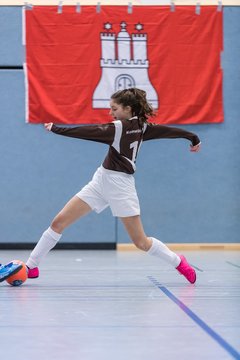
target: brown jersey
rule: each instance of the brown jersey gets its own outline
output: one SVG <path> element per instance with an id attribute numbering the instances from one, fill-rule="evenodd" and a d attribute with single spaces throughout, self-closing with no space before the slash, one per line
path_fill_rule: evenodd
<path id="1" fill-rule="evenodd" d="M 104 143 L 109 145 L 109 151 L 102 165 L 107 169 L 132 174 L 135 172 L 136 168 L 135 164 L 139 149 L 143 141 L 165 138 L 185 138 L 191 141 L 193 146 L 200 143 L 198 136 L 192 133 L 182 129 L 160 125 L 149 123 L 145 123 L 142 127 L 137 117 L 132 118 L 127 120 L 117 120 L 107 124 L 91 125 L 86 125 L 70 128 L 60 127 L 53 125 L 51 131 L 57 134 L 82 139 Z"/>

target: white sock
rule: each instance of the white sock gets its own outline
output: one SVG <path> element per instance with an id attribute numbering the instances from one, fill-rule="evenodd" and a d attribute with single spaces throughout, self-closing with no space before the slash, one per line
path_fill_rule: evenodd
<path id="1" fill-rule="evenodd" d="M 56 244 L 59 240 L 63 234 L 59 234 L 54 231 L 49 227 L 42 235 L 40 239 L 30 255 L 29 259 L 27 260 L 26 264 L 30 269 L 38 266 L 41 261 L 47 254 Z"/>
<path id="2" fill-rule="evenodd" d="M 152 245 L 150 249 L 149 249 L 147 253 L 150 255 L 158 257 L 164 260 L 175 267 L 175 268 L 180 264 L 181 260 L 179 256 L 168 248 L 168 247 L 159 240 L 155 238 L 151 237 L 152 241 Z"/>

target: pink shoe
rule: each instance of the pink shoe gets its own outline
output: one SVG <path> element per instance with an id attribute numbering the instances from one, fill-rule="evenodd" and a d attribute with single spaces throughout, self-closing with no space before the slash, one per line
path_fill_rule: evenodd
<path id="1" fill-rule="evenodd" d="M 186 259 L 183 255 L 179 255 L 179 256 L 181 260 L 180 264 L 176 268 L 179 272 L 180 274 L 184 275 L 187 280 L 191 283 L 195 283 L 196 279 L 196 273 L 194 269 L 189 265 Z"/>
<path id="2" fill-rule="evenodd" d="M 38 278 L 39 276 L 39 271 L 38 267 L 36 267 L 32 269 L 28 268 L 28 278 Z"/>

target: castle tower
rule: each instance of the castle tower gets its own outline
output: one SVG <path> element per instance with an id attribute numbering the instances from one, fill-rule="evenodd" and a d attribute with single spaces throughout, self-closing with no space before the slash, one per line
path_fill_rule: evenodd
<path id="1" fill-rule="evenodd" d="M 121 30 L 118 35 L 117 37 L 118 49 L 118 61 L 121 62 L 124 60 L 128 63 L 131 59 L 131 39 L 126 29 L 126 25 L 127 26 L 125 22 L 123 22 L 119 25 L 121 25 Z"/>
<path id="2" fill-rule="evenodd" d="M 105 60 L 112 59 L 114 62 L 116 58 L 115 49 L 115 34 L 113 33 L 101 33 L 101 43 L 102 49 L 101 47 L 102 53 L 102 59 Z"/>
<path id="3" fill-rule="evenodd" d="M 136 61 L 140 60 L 143 62 L 146 62 L 147 60 L 147 34 L 143 34 L 139 33 L 137 34 L 132 34 L 133 50 L 133 58 L 134 62 L 138 62 Z"/>

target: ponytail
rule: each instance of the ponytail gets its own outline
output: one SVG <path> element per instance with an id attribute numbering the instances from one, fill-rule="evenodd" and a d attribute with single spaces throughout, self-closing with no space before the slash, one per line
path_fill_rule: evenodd
<path id="1" fill-rule="evenodd" d="M 115 102 L 124 106 L 124 107 L 129 106 L 131 107 L 133 116 L 137 116 L 139 120 L 141 126 L 148 121 L 148 118 L 154 116 L 154 111 L 152 107 L 148 102 L 146 96 L 146 92 L 140 89 L 136 88 L 129 88 L 127 89 L 121 90 L 114 93 L 111 97 Z"/>

